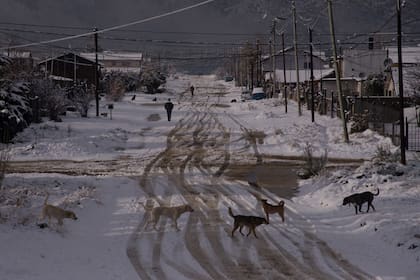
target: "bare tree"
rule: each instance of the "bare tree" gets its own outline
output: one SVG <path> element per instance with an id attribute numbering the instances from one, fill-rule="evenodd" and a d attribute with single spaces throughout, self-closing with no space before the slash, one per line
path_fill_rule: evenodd
<path id="1" fill-rule="evenodd" d="M 80 113 L 81 117 L 87 117 L 88 115 L 88 111 L 90 107 L 91 103 L 95 98 L 94 92 L 92 88 L 90 88 L 85 84 L 80 84 L 73 86 L 68 92 L 68 97 L 70 101 L 79 113 Z"/>
<path id="2" fill-rule="evenodd" d="M 39 98 L 41 109 L 51 120 L 56 121 L 61 121 L 59 115 L 65 112 L 66 108 L 69 103 L 66 90 L 55 84 L 51 80 L 47 79 L 36 79 L 31 81 L 31 95 L 35 97 L 36 96 Z"/>

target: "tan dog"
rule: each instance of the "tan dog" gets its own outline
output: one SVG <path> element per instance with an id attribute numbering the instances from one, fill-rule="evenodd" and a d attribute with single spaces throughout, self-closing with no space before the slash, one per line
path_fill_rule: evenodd
<path id="1" fill-rule="evenodd" d="M 51 218 L 53 218 L 57 220 L 59 226 L 63 225 L 63 219 L 67 218 L 71 219 L 76 220 L 78 219 L 74 212 L 65 210 L 53 205 L 47 204 L 47 199 L 48 201 L 49 194 L 47 194 L 47 195 L 44 202 L 41 216 L 41 220 L 46 219 L 44 218 L 48 217 L 49 224 L 51 224 Z"/>
<path id="2" fill-rule="evenodd" d="M 269 214 L 273 214 L 278 213 L 281 218 L 282 218 L 282 222 L 284 222 L 284 200 L 280 201 L 278 205 L 273 205 L 267 202 L 267 199 L 261 199 L 262 204 L 264 211 L 266 214 L 267 221 L 269 222 Z"/>
<path id="3" fill-rule="evenodd" d="M 147 208 L 146 208 L 143 203 L 143 207 L 144 207 L 146 211 L 150 210 L 150 214 L 148 219 L 144 227 L 145 230 L 149 224 L 152 223 L 155 230 L 157 230 L 156 225 L 158 222 L 161 216 L 165 216 L 171 219 L 172 219 L 175 228 L 179 231 L 180 229 L 178 228 L 177 221 L 178 219 L 183 213 L 188 212 L 192 212 L 194 211 L 192 207 L 188 204 L 179 206 L 169 207 L 161 206 L 152 208 L 151 210 Z"/>

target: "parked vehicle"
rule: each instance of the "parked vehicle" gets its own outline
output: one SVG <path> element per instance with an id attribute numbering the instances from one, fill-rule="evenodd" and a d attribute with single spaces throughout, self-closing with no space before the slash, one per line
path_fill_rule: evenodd
<path id="1" fill-rule="evenodd" d="M 252 92 L 251 98 L 254 100 L 256 100 L 265 99 L 266 97 L 266 93 L 265 93 L 263 88 L 261 87 L 257 87 L 253 89 Z"/>
<path id="2" fill-rule="evenodd" d="M 226 76 L 225 78 L 225 82 L 229 82 L 234 80 L 235 79 L 231 76 Z"/>

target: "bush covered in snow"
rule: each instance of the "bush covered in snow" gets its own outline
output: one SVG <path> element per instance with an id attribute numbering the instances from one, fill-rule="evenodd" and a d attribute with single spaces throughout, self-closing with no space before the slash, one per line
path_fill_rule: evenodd
<path id="1" fill-rule="evenodd" d="M 69 103 L 66 90 L 55 84 L 52 80 L 41 78 L 36 78 L 31 80 L 30 85 L 30 96 L 37 99 L 39 102 L 39 109 L 41 113 L 41 116 L 48 116 L 50 120 L 57 121 L 61 120 L 59 116 L 65 112 L 66 108 Z"/>
<path id="2" fill-rule="evenodd" d="M 7 143 L 20 131 L 27 127 L 32 120 L 32 111 L 28 100 L 26 97 L 29 91 L 28 83 L 13 82 L 8 80 L 0 80 L 0 142 Z"/>
<path id="3" fill-rule="evenodd" d="M 154 67 L 150 66 L 144 68 L 140 75 L 140 82 L 141 86 L 145 87 L 147 92 L 147 93 L 152 94 L 156 93 L 159 91 L 159 87 L 162 85 L 166 83 L 166 78 L 164 74 Z"/>
<path id="4" fill-rule="evenodd" d="M 104 90 L 106 94 L 106 99 L 113 101 L 120 101 L 123 97 L 125 93 L 138 90 L 140 86 L 140 79 L 138 75 L 133 73 L 126 73 L 115 71 L 110 72 L 106 73 L 101 81 L 101 86 Z"/>

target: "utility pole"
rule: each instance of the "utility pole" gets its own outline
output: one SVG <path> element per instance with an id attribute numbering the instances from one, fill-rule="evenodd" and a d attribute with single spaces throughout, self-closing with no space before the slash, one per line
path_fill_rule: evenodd
<path id="1" fill-rule="evenodd" d="M 273 90 L 271 98 L 272 96 L 273 98 L 276 92 L 276 62 L 275 58 L 276 54 L 275 42 L 276 30 L 276 19 L 273 20 L 272 39 L 272 62 L 273 80 Z"/>
<path id="2" fill-rule="evenodd" d="M 284 37 L 284 33 L 283 31 L 281 38 L 282 36 L 282 48 L 283 66 L 283 70 L 284 85 L 284 90 L 285 108 L 285 113 L 287 113 L 287 94 L 286 77 L 286 68 L 285 51 Z"/>
<path id="3" fill-rule="evenodd" d="M 336 78 L 336 83 L 339 103 L 342 122 L 343 127 L 343 131 L 345 142 L 348 143 L 349 141 L 349 137 L 348 135 L 346 117 L 344 111 L 342 93 L 341 82 L 341 78 L 340 71 L 338 63 L 337 54 L 335 35 L 333 16 L 332 7 L 332 0 L 327 0 L 328 2 L 328 7 L 329 21 L 331 36 L 333 50 L 334 66 Z"/>
<path id="4" fill-rule="evenodd" d="M 73 53 L 73 73 L 74 71 L 73 76 L 73 82 L 74 86 L 76 84 L 77 76 L 77 64 L 76 55 L 77 54 Z"/>
<path id="5" fill-rule="evenodd" d="M 397 34 L 398 52 L 398 72 L 399 82 L 400 116 L 400 144 L 401 156 L 400 160 L 401 164 L 406 164 L 405 148 L 404 125 L 404 100 L 403 85 L 402 58 L 402 42 L 401 9 L 401 1 L 397 0 L 397 28 L 398 36 Z"/>
<path id="6" fill-rule="evenodd" d="M 310 48 L 310 70 L 311 88 L 311 112 L 312 122 L 315 122 L 314 107 L 314 84 L 313 65 L 313 54 L 312 35 L 312 30 L 313 29 L 309 28 L 309 32 Z"/>
<path id="7" fill-rule="evenodd" d="M 298 103 L 298 113 L 300 117 L 302 114 L 301 102 L 300 93 L 300 88 L 299 83 L 300 85 L 299 76 L 299 61 L 298 57 L 297 38 L 297 30 L 296 23 L 297 25 L 296 16 L 296 12 L 295 1 L 292 1 L 292 5 L 293 23 L 294 43 L 295 62 L 296 72 L 296 91 Z"/>
<path id="8" fill-rule="evenodd" d="M 260 72 L 259 65 L 260 67 L 259 59 L 260 61 L 259 56 L 260 49 L 259 51 L 260 46 L 258 38 L 256 41 L 256 55 L 257 53 L 256 58 L 257 58 L 256 61 L 256 82 L 258 87 L 260 83 Z"/>
<path id="9" fill-rule="evenodd" d="M 96 109 L 96 115 L 98 118 L 99 114 L 99 73 L 98 54 L 98 32 L 97 34 L 98 29 L 96 28 L 94 29 L 95 33 L 94 35 L 95 49 L 95 91 Z"/>
<path id="10" fill-rule="evenodd" d="M 243 67 L 241 61 L 242 63 L 241 57 L 242 53 L 241 55 L 241 49 L 242 48 L 238 47 L 238 75 L 239 85 L 242 89 L 243 83 Z"/>

